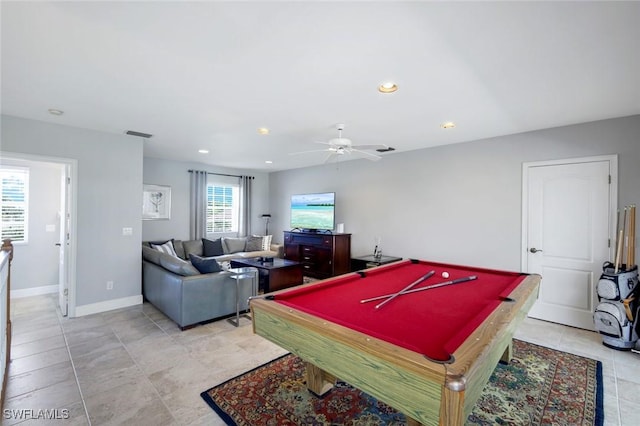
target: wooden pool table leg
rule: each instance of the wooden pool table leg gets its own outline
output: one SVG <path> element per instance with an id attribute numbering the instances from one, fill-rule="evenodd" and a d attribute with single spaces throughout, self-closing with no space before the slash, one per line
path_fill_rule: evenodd
<path id="1" fill-rule="evenodd" d="M 306 374 L 307 388 L 317 396 L 322 396 L 331 390 L 336 381 L 336 377 L 330 374 L 309 362 L 306 362 Z"/>
<path id="2" fill-rule="evenodd" d="M 512 359 L 513 353 L 513 342 L 511 339 L 503 354 L 500 360 L 500 362 L 501 362 L 505 364 L 509 364 L 511 359 Z"/>

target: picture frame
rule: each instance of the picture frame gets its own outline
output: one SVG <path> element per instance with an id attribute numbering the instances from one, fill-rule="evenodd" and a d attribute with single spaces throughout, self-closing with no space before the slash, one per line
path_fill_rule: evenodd
<path id="1" fill-rule="evenodd" d="M 171 187 L 169 186 L 147 184 L 143 184 L 142 217 L 143 220 L 166 220 L 170 219 L 171 207 Z"/>

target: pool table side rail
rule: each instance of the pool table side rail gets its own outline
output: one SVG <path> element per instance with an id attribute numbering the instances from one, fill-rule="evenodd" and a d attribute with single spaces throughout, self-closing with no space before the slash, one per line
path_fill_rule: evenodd
<path id="1" fill-rule="evenodd" d="M 541 278 L 538 274 L 531 274 L 526 277 L 519 286 L 512 291 L 509 296 L 513 301 L 505 301 L 490 315 L 482 326 L 477 328 L 454 353 L 455 363 L 445 365 L 447 376 L 445 387 L 449 389 L 456 389 L 461 386 L 459 379 L 466 382 L 462 384 L 465 388 L 465 416 L 469 414 L 488 380 L 506 350 L 510 349 L 514 333 L 538 298 L 539 286 Z M 465 380 L 472 377 L 474 380 Z"/>
<path id="2" fill-rule="evenodd" d="M 445 371 L 441 363 L 433 363 L 420 354 L 365 335 L 361 333 L 276 303 L 270 300 L 254 299 L 251 303 L 254 332 L 266 338 L 334 376 L 349 383 L 393 407 L 427 424 L 437 424 L 444 381 Z"/>

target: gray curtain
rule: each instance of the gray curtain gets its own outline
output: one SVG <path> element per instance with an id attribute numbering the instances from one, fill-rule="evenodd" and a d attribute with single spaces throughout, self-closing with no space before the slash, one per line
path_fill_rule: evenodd
<path id="1" fill-rule="evenodd" d="M 206 206 L 207 177 L 208 173 L 205 171 L 192 170 L 191 172 L 190 183 L 190 238 L 194 240 L 200 239 L 206 237 Z"/>
<path id="2" fill-rule="evenodd" d="M 240 207 L 239 236 L 247 236 L 251 234 L 251 188 L 253 177 L 249 176 L 240 176 Z"/>

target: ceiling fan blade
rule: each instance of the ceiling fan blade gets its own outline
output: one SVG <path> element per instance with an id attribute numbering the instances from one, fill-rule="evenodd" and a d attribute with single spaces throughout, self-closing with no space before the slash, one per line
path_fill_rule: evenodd
<path id="1" fill-rule="evenodd" d="M 322 152 L 332 151 L 332 149 L 331 148 L 327 149 L 313 150 L 297 152 L 288 153 L 288 155 L 295 155 L 311 153 Z"/>
<path id="2" fill-rule="evenodd" d="M 330 152 L 329 155 L 328 155 L 323 163 L 325 164 L 330 162 L 331 160 L 336 154 L 335 152 Z"/>
<path id="3" fill-rule="evenodd" d="M 378 161 L 383 157 L 374 154 L 363 151 L 356 149 L 352 149 L 351 152 L 354 152 L 365 155 L 365 158 L 372 161 Z"/>
<path id="4" fill-rule="evenodd" d="M 381 144 L 373 144 L 369 145 L 355 145 L 351 147 L 355 149 L 366 150 L 387 149 L 389 148 L 387 145 Z"/>

